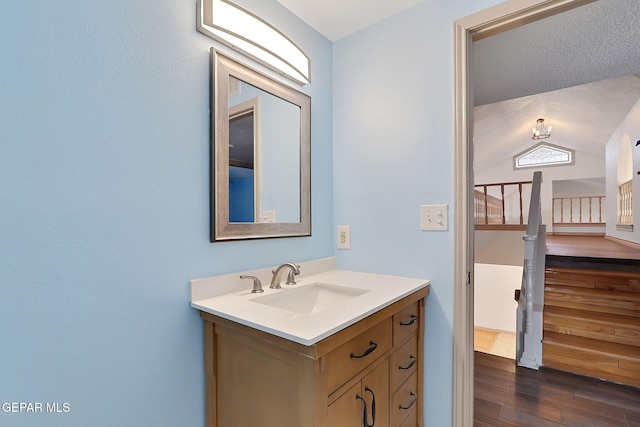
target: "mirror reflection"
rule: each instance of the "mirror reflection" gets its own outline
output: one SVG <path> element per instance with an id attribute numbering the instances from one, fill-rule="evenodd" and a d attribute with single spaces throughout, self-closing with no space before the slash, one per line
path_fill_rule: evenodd
<path id="1" fill-rule="evenodd" d="M 211 201 L 211 241 L 310 235 L 310 98 L 305 94 L 272 79 L 212 49 L 212 100 Z"/>
<path id="2" fill-rule="evenodd" d="M 230 75 L 229 83 L 229 222 L 259 222 L 266 223 L 285 222 L 300 222 L 300 107 Z"/>

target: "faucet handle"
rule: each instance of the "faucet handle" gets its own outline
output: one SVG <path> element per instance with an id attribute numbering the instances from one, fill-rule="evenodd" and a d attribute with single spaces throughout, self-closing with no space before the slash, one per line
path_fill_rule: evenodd
<path id="1" fill-rule="evenodd" d="M 261 282 L 257 277 L 248 275 L 240 275 L 241 280 L 242 279 L 252 279 L 253 281 L 253 288 L 251 292 L 252 293 L 260 293 L 265 292 L 263 291 Z"/>
<path id="2" fill-rule="evenodd" d="M 294 270 L 293 269 L 289 270 L 286 282 L 284 283 L 287 285 L 295 285 L 296 283 L 295 279 L 295 275 L 297 275 L 301 272 L 299 271 L 300 267 L 301 266 L 297 265 L 296 266 L 298 270 L 297 272 Z"/>

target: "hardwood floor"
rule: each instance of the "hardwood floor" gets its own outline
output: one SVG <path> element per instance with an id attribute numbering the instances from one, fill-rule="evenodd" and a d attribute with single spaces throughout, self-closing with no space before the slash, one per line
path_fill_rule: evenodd
<path id="1" fill-rule="evenodd" d="M 607 239 L 603 236 L 589 236 L 551 235 L 546 235 L 546 254 L 553 256 L 587 257 L 596 258 L 634 260 L 640 260 L 640 249 L 634 247 L 619 243 L 613 240 Z"/>
<path id="2" fill-rule="evenodd" d="M 515 359 L 516 345 L 516 340 L 515 333 L 492 330 L 476 327 L 474 330 L 474 350 L 481 352 L 512 359 Z"/>
<path id="3" fill-rule="evenodd" d="M 543 368 L 539 371 L 517 367 L 514 360 L 477 352 L 475 352 L 475 426 L 543 426 L 640 427 L 640 389 L 616 385 L 555 370 Z"/>

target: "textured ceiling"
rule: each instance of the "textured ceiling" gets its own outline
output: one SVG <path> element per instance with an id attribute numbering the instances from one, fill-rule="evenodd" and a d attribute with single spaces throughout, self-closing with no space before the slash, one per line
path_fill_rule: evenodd
<path id="1" fill-rule="evenodd" d="M 480 105 L 630 74 L 640 73 L 640 0 L 599 0 L 580 7 L 474 42 L 473 81 L 475 105 Z"/>
<path id="2" fill-rule="evenodd" d="M 545 119 L 545 124 L 553 127 L 552 135 L 545 142 L 604 157 L 604 148 L 606 143 L 625 117 L 640 98 L 640 78 L 635 76 L 625 76 L 593 83 L 476 107 L 474 111 L 474 158 L 476 171 L 483 171 L 501 162 L 509 159 L 537 143 L 531 139 L 531 130 L 539 116 Z"/>

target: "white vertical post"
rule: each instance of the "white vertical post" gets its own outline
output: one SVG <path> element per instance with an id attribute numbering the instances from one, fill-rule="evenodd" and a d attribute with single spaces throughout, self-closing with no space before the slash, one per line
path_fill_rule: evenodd
<path id="1" fill-rule="evenodd" d="M 545 254 L 544 247 L 539 247 L 545 243 L 546 226 L 541 224 L 540 190 L 542 179 L 541 172 L 534 172 L 527 233 L 523 238 L 525 246 L 523 280 L 520 296 L 521 300 L 518 308 L 517 343 L 517 365 L 537 370 L 542 363 L 542 310 L 544 302 L 543 290 L 544 284 L 544 258 Z"/>

